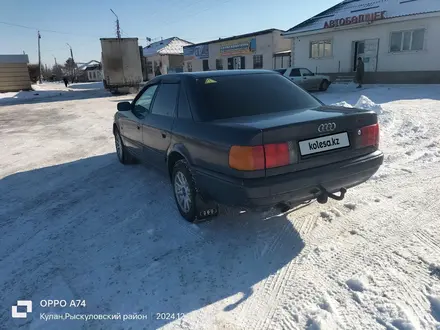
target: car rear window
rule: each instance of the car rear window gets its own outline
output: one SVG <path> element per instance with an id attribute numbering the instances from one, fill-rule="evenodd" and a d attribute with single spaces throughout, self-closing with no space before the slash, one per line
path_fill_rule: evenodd
<path id="1" fill-rule="evenodd" d="M 281 74 L 281 75 L 285 75 L 283 74 L 285 73 L 287 69 L 276 69 L 275 71 Z"/>
<path id="2" fill-rule="evenodd" d="M 202 121 L 209 121 L 239 117 L 248 116 L 287 111 L 293 111 L 313 107 L 321 106 L 320 102 L 286 78 L 276 73 L 266 73 L 264 74 L 254 74 L 219 76 L 215 76 L 211 78 L 197 78 L 195 84 L 196 90 L 194 95 L 197 103 L 198 114 Z"/>

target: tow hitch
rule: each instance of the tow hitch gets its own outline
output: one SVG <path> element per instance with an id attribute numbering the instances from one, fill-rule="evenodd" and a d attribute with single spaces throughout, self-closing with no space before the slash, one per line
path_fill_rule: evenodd
<path id="1" fill-rule="evenodd" d="M 320 186 L 319 188 L 321 193 L 317 198 L 318 203 L 323 204 L 327 203 L 329 197 L 330 198 L 340 201 L 343 200 L 347 191 L 345 188 L 341 188 L 339 191 L 339 196 L 334 194 L 327 191 L 324 187 Z"/>

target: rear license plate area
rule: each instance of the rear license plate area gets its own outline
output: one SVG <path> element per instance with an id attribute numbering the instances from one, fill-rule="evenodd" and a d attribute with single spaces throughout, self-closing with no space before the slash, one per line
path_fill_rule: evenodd
<path id="1" fill-rule="evenodd" d="M 324 152 L 334 150 L 345 148 L 350 146 L 349 136 L 347 132 L 342 132 L 344 133 L 340 133 L 327 136 L 313 138 L 313 139 L 304 140 L 299 142 L 299 147 L 301 156 L 307 156 Z"/>

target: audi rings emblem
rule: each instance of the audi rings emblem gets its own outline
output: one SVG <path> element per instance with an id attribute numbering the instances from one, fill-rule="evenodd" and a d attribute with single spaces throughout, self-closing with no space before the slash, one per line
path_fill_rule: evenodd
<path id="1" fill-rule="evenodd" d="M 336 128 L 336 124 L 333 122 L 329 123 L 320 124 L 318 127 L 318 132 L 320 133 L 331 132 L 335 130 Z"/>

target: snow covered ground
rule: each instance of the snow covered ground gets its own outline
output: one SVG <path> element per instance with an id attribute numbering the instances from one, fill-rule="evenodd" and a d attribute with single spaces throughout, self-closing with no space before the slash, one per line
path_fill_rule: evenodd
<path id="1" fill-rule="evenodd" d="M 115 155 L 111 128 L 116 102 L 128 97 L 91 97 L 90 91 L 72 92 L 79 96 L 71 100 L 63 95 L 27 104 L 0 106 L 0 329 L 9 329 L 205 329 L 440 329 L 440 117 L 440 86 L 367 86 L 360 91 L 349 85 L 333 85 L 328 92 L 315 94 L 327 104 L 342 102 L 347 106 L 358 104 L 378 112 L 381 125 L 381 148 L 387 156 L 383 167 L 369 182 L 348 191 L 343 202 L 330 201 L 324 205 L 315 203 L 268 219 L 260 214 L 243 214 L 237 217 L 223 215 L 208 222 L 192 225 L 181 219 L 175 206 L 168 180 L 149 167 L 141 165 L 126 167 L 119 164 Z M 149 320 L 44 320 L 46 315 L 67 312 L 71 314 L 139 314 L 148 316 Z M 39 306 L 42 299 L 85 299 L 86 308 L 47 308 Z M 33 300 L 33 310 L 27 319 L 11 319 L 11 306 L 21 299 Z M 166 320 L 156 320 L 157 313 L 179 313 Z"/>
<path id="2" fill-rule="evenodd" d="M 0 93 L 0 105 L 7 105 L 28 103 L 43 102 L 47 101 L 47 99 L 57 97 L 57 101 L 61 99 L 59 98 L 70 99 L 92 97 L 107 96 L 110 94 L 104 90 L 102 82 L 77 83 L 71 84 L 66 88 L 63 82 L 44 82 L 41 84 L 36 84 L 32 85 L 32 91 L 25 91 Z"/>

